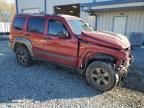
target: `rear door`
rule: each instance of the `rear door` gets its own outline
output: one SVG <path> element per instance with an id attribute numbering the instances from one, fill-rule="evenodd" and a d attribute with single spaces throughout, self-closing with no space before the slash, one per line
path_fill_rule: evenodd
<path id="1" fill-rule="evenodd" d="M 29 18 L 27 19 L 29 19 L 27 23 L 28 23 L 27 26 L 26 31 L 24 35 L 25 37 L 31 41 L 33 50 L 35 57 L 41 59 L 45 59 L 45 55 L 41 56 L 40 57 L 39 52 L 43 51 L 46 43 L 47 43 L 47 40 L 45 38 L 45 27 L 46 21 L 45 17 L 40 17 L 34 16 Z"/>

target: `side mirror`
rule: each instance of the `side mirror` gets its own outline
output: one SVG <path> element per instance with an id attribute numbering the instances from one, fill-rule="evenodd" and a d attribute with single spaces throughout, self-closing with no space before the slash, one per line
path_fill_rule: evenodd
<path id="1" fill-rule="evenodd" d="M 64 31 L 62 31 L 58 33 L 59 38 L 63 38 L 62 39 L 70 37 L 67 35 L 69 34 Z"/>

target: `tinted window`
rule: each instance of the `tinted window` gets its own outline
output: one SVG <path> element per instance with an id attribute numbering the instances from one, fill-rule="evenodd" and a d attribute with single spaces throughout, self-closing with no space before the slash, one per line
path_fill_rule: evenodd
<path id="1" fill-rule="evenodd" d="M 43 18 L 30 18 L 28 26 L 28 31 L 31 32 L 39 33 L 43 33 L 44 29 L 44 25 L 45 19 Z"/>
<path id="2" fill-rule="evenodd" d="M 25 22 L 25 17 L 16 17 L 14 22 L 13 27 L 17 30 L 22 30 L 23 28 L 23 26 Z"/>
<path id="3" fill-rule="evenodd" d="M 48 34 L 53 35 L 59 36 L 58 35 L 58 34 L 64 31 L 64 32 L 68 33 L 67 29 L 66 28 L 63 23 L 57 20 L 49 20 L 49 22 L 48 26 L 49 24 L 48 29 Z"/>

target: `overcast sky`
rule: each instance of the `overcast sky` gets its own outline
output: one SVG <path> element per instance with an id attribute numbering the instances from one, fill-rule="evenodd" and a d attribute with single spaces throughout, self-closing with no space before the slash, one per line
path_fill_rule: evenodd
<path id="1" fill-rule="evenodd" d="M 15 0 L 3 0 L 6 1 L 8 3 L 15 3 Z"/>

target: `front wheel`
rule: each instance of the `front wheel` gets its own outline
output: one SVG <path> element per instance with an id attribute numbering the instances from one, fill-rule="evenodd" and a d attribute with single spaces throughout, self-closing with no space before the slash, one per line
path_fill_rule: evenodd
<path id="1" fill-rule="evenodd" d="M 91 63 L 87 68 L 86 73 L 86 78 L 89 84 L 94 88 L 101 91 L 107 91 L 113 89 L 117 84 L 119 80 L 118 74 L 116 74 L 115 70 L 113 68 L 110 64 L 103 62 L 95 62 Z"/>

